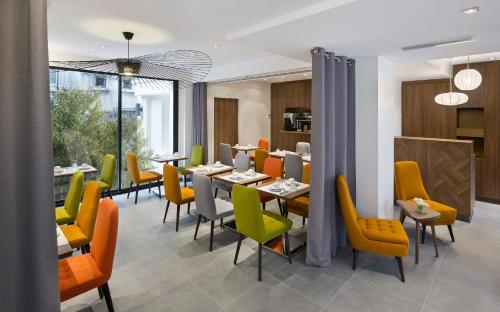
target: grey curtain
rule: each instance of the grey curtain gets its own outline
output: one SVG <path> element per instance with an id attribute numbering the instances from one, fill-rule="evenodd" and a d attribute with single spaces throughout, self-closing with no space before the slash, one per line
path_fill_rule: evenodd
<path id="1" fill-rule="evenodd" d="M 311 140 L 311 153 L 313 158 L 311 164 L 311 183 L 310 204 L 308 226 L 307 251 L 306 264 L 314 266 L 328 266 L 331 262 L 331 257 L 335 255 L 338 248 L 346 245 L 346 234 L 339 205 L 337 199 L 335 175 L 342 173 L 346 176 L 354 199 L 355 197 L 355 62 L 343 56 L 337 57 L 331 52 L 327 52 L 322 48 L 314 48 L 312 52 L 312 114 L 313 118 Z"/>
<path id="2" fill-rule="evenodd" d="M 206 162 L 208 159 L 208 149 L 207 126 L 207 84 L 203 82 L 198 82 L 193 85 L 193 136 L 192 145 L 203 145 L 204 151 L 204 161 Z"/>
<path id="3" fill-rule="evenodd" d="M 46 4 L 46 0 L 0 0 L 0 66 L 2 73 L 0 80 L 0 164 L 1 168 L 0 195 L 0 311 L 56 311 L 60 310 L 57 263 L 57 250 L 55 224 L 51 121 L 49 98 Z"/>

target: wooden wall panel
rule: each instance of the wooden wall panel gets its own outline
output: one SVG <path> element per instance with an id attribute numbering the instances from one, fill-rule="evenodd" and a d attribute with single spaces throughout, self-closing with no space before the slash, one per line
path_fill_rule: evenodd
<path id="1" fill-rule="evenodd" d="M 416 161 L 419 165 L 423 181 L 427 192 L 431 199 L 456 208 L 458 212 L 458 220 L 470 221 L 473 213 L 475 194 L 475 178 L 473 148 L 473 142 L 464 140 L 453 140 L 405 137 L 396 137 L 394 142 L 395 154 L 395 161 L 409 160 Z"/>
<path id="2" fill-rule="evenodd" d="M 311 107 L 311 79 L 303 80 L 278 83 L 271 83 L 271 150 L 279 149 L 294 150 L 297 142 L 310 142 L 310 134 L 300 133 L 282 132 L 283 124 L 283 113 L 285 113 L 285 108 L 290 107 Z M 314 123 L 314 114 L 312 114 L 313 121 Z"/>
<path id="3" fill-rule="evenodd" d="M 219 143 L 226 143 L 234 146 L 238 141 L 238 99 L 222 98 L 215 98 L 214 101 L 214 160 L 219 160 Z"/>

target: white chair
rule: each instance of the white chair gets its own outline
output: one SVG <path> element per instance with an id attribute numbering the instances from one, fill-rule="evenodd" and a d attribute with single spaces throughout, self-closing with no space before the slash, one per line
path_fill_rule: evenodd
<path id="1" fill-rule="evenodd" d="M 229 166 L 233 166 L 233 162 L 231 146 L 228 144 L 224 143 L 220 143 L 219 150 L 219 156 L 220 162 L 224 165 Z"/>
<path id="2" fill-rule="evenodd" d="M 285 177 L 286 179 L 293 178 L 298 182 L 302 181 L 303 167 L 303 163 L 302 158 L 300 155 L 293 153 L 286 153 L 285 156 L 284 167 L 285 165 Z"/>
<path id="3" fill-rule="evenodd" d="M 303 155 L 304 154 L 310 154 L 310 143 L 306 142 L 297 142 L 296 147 L 296 153 Z"/>

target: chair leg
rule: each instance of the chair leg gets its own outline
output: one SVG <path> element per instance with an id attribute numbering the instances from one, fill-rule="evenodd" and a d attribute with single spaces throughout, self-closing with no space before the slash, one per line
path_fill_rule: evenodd
<path id="1" fill-rule="evenodd" d="M 210 237 L 210 244 L 209 251 L 212 251 L 213 247 L 213 243 L 214 227 L 215 221 L 213 220 L 211 220 Z"/>
<path id="2" fill-rule="evenodd" d="M 135 200 L 135 204 L 137 204 L 138 194 L 139 188 L 139 184 L 136 184 L 136 189 Z"/>
<path id="3" fill-rule="evenodd" d="M 187 187 L 187 176 L 185 175 L 183 175 L 184 187 Z"/>
<path id="4" fill-rule="evenodd" d="M 108 190 L 108 194 L 111 200 L 112 198 L 113 200 L 111 189 Z"/>
<path id="5" fill-rule="evenodd" d="M 97 288 L 100 300 L 101 299 L 103 299 L 104 295 L 100 286 L 98 287 Z"/>
<path id="6" fill-rule="evenodd" d="M 422 224 L 421 242 L 421 244 L 424 244 L 426 231 L 426 224 Z"/>
<path id="7" fill-rule="evenodd" d="M 358 250 L 353 248 L 353 260 L 352 269 L 355 270 L 357 269 L 358 256 L 359 252 Z"/>
<path id="8" fill-rule="evenodd" d="M 223 218 L 221 218 L 220 221 L 220 226 L 223 230 L 224 227 Z"/>
<path id="9" fill-rule="evenodd" d="M 305 226 L 305 219 L 307 218 L 303 217 L 302 220 L 302 225 Z"/>
<path id="10" fill-rule="evenodd" d="M 194 240 L 198 239 L 197 238 L 197 235 L 199 227 L 201 221 L 202 215 L 200 215 L 202 214 L 198 215 L 198 218 L 196 227 L 194 236 Z"/>
<path id="11" fill-rule="evenodd" d="M 277 198 L 279 208 L 280 212 L 280 216 L 281 214 L 283 217 L 283 212 L 281 202 L 279 198 Z"/>
<path id="12" fill-rule="evenodd" d="M 454 234 L 453 233 L 452 226 L 450 225 L 446 226 L 448 227 L 448 230 L 450 234 L 450 236 L 452 240 L 452 242 L 455 242 Z"/>
<path id="13" fill-rule="evenodd" d="M 405 280 L 405 276 L 403 267 L 402 258 L 400 257 L 395 257 L 397 261 L 400 273 L 401 279 L 401 280 L 404 284 Z"/>
<path id="14" fill-rule="evenodd" d="M 188 206 L 187 213 L 190 214 L 190 203 L 188 203 Z"/>
<path id="15" fill-rule="evenodd" d="M 160 181 L 158 181 L 158 185 L 156 186 L 158 186 L 158 190 L 159 198 L 161 198 L 162 197 L 160 183 L 161 185 Z"/>
<path id="16" fill-rule="evenodd" d="M 261 281 L 262 279 L 262 243 L 259 243 L 258 246 L 258 281 Z"/>
<path id="17" fill-rule="evenodd" d="M 290 246 L 289 236 L 288 232 L 286 232 L 284 233 L 285 239 L 285 250 L 288 257 L 289 262 L 290 264 L 292 263 L 292 259 L 291 255 Z"/>
<path id="18" fill-rule="evenodd" d="M 101 286 L 102 292 L 103 292 L 107 307 L 109 312 L 114 312 L 114 309 L 112 300 L 109 288 L 108 283 L 106 283 Z"/>
<path id="19" fill-rule="evenodd" d="M 128 200 L 130 194 L 133 183 L 134 182 L 130 182 L 129 189 L 127 197 Z"/>
<path id="20" fill-rule="evenodd" d="M 217 198 L 218 188 L 215 188 L 214 198 Z"/>
<path id="21" fill-rule="evenodd" d="M 243 235 L 241 234 L 239 234 L 237 246 L 234 260 L 234 264 L 236 265 L 237 263 L 237 261 L 241 245 L 241 243 L 243 239 Z"/>
<path id="22" fill-rule="evenodd" d="M 177 205 L 176 223 L 176 232 L 178 232 L 179 227 L 179 223 L 180 209 L 180 205 Z"/>
<path id="23" fill-rule="evenodd" d="M 151 193 L 151 183 L 150 181 L 148 187 L 149 185 L 149 193 Z"/>
<path id="24" fill-rule="evenodd" d="M 163 222 L 164 223 L 165 223 L 168 210 L 170 203 L 170 201 L 167 201 L 167 203 L 164 215 Z"/>
<path id="25" fill-rule="evenodd" d="M 231 198 L 231 192 L 229 190 L 228 194 L 229 192 L 229 198 Z"/>
<path id="26" fill-rule="evenodd" d="M 265 212 L 266 208 L 266 204 L 264 201 L 262 204 L 262 208 Z"/>

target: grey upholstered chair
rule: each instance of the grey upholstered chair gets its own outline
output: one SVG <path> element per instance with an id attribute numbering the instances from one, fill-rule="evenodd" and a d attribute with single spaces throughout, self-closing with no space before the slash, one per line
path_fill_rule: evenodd
<path id="1" fill-rule="evenodd" d="M 301 154 L 310 154 L 310 143 L 306 142 L 297 142 L 296 147 L 296 153 Z"/>
<path id="2" fill-rule="evenodd" d="M 285 165 L 285 178 L 287 179 L 294 178 L 296 182 L 301 182 L 302 180 L 303 164 L 302 158 L 300 155 L 293 153 L 286 153 L 285 156 L 284 167 Z"/>
<path id="3" fill-rule="evenodd" d="M 234 163 L 234 168 L 239 171 L 245 171 L 249 169 L 250 167 L 250 156 L 247 154 L 240 153 L 236 155 Z M 214 197 L 216 198 L 217 196 L 218 189 L 222 189 L 228 192 L 229 193 L 229 197 L 231 197 L 231 194 L 232 184 L 228 183 L 226 183 L 223 181 L 214 181 L 215 193 Z"/>
<path id="4" fill-rule="evenodd" d="M 193 178 L 193 182 L 195 193 L 195 199 L 198 216 L 197 224 L 194 236 L 194 240 L 196 240 L 202 216 L 211 221 L 210 222 L 210 244 L 209 251 L 212 251 L 213 241 L 213 237 L 215 220 L 221 219 L 221 227 L 223 222 L 223 218 L 233 215 L 233 208 L 232 204 L 221 199 L 214 199 L 212 191 L 212 186 L 209 177 L 202 175 L 194 174 Z"/>
<path id="5" fill-rule="evenodd" d="M 220 161 L 223 165 L 232 166 L 233 166 L 233 162 L 231 146 L 228 144 L 224 143 L 220 143 L 219 150 L 219 157 Z"/>

